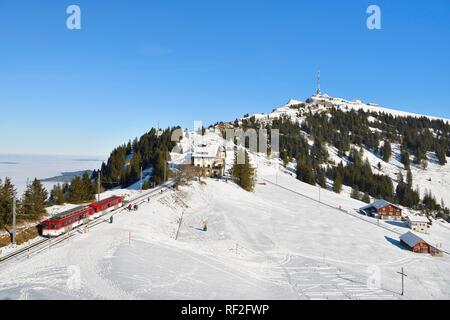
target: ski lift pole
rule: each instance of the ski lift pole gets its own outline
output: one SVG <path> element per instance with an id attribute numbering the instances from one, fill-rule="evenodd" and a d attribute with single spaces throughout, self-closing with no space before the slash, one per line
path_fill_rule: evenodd
<path id="1" fill-rule="evenodd" d="M 12 242 L 15 247 L 16 243 L 16 198 L 14 195 L 13 200 L 13 227 L 12 238 Z"/>

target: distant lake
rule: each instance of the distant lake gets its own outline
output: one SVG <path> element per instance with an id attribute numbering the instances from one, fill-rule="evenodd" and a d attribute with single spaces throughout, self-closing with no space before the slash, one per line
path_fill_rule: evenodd
<path id="1" fill-rule="evenodd" d="M 11 178 L 20 197 L 26 188 L 27 181 L 32 181 L 35 177 L 41 180 L 61 176 L 66 173 L 89 171 L 100 169 L 102 162 L 106 160 L 98 157 L 46 155 L 18 155 L 0 154 L 0 179 L 4 180 L 5 176 Z M 57 182 L 55 181 L 42 182 L 49 192 Z"/>

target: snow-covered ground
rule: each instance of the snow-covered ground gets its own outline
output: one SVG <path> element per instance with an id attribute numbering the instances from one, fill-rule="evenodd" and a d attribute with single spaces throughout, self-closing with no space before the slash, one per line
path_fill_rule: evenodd
<path id="1" fill-rule="evenodd" d="M 78 234 L 70 240 L 30 258 L 11 262 L 0 266 L 0 298 L 21 299 L 223 299 L 400 299 L 401 279 L 397 273 L 403 266 L 407 274 L 405 299 L 427 299 L 450 298 L 450 258 L 414 254 L 400 247 L 397 233 L 281 188 L 265 181 L 277 181 L 284 187 L 318 197 L 318 189 L 302 183 L 285 172 L 276 173 L 272 163 L 256 156 L 252 161 L 258 169 L 257 183 L 254 193 L 247 193 L 233 183 L 208 179 L 205 184 L 195 183 L 178 191 L 168 191 L 147 203 L 142 204 L 137 212 L 124 213 L 116 217 L 113 224 L 101 224 L 87 234 Z M 320 201 L 349 210 L 360 207 L 363 203 L 322 189 Z M 436 225 L 436 233 L 448 243 L 449 233 L 448 226 Z M 208 232 L 199 230 L 203 219 L 209 219 Z M 181 216 L 183 217 L 178 240 L 174 240 Z"/>
<path id="2" fill-rule="evenodd" d="M 62 172 L 75 172 L 79 171 L 99 169 L 103 160 L 98 158 L 91 158 L 83 156 L 63 156 L 41 155 L 10 155 L 0 154 L 0 179 L 7 177 L 11 178 L 20 196 L 26 189 L 27 179 L 31 182 L 34 178 L 43 179 L 50 178 L 61 175 Z M 43 182 L 43 184 L 49 191 L 56 183 L 54 182 Z"/>
<path id="3" fill-rule="evenodd" d="M 125 212 L 115 217 L 113 224 L 104 223 L 97 226 L 87 234 L 77 234 L 72 238 L 36 255 L 0 265 L 0 299 L 295 299 L 450 299 L 450 256 L 436 257 L 412 253 L 401 246 L 398 235 L 409 231 L 403 223 L 379 222 L 356 212 L 365 204 L 351 198 L 348 186 L 339 194 L 305 184 L 295 179 L 294 167 L 282 168 L 276 160 L 252 154 L 251 161 L 257 172 L 255 191 L 251 193 L 245 192 L 233 183 L 214 179 L 203 179 L 206 183 L 197 183 L 159 194 L 148 203 L 141 204 L 138 211 Z M 449 204 L 450 164 L 442 167 L 431 161 L 427 170 L 412 166 L 414 185 L 419 184 L 421 190 L 428 189 Z M 186 132 L 180 145 L 182 154 L 172 153 L 172 165 L 187 162 L 193 147 L 200 142 L 208 144 L 224 142 L 218 131 L 207 131 L 206 136 Z M 440 244 L 445 251 L 450 252 L 450 227 L 448 223 L 434 220 L 426 239 L 433 245 Z M 381 162 L 383 172 L 394 178 L 403 167 L 398 158 L 398 145 L 393 145 L 393 159 L 387 164 L 369 151 L 363 152 L 377 172 L 376 163 Z M 116 194 L 131 198 L 139 194 L 140 182 L 128 189 L 108 191 L 101 198 Z M 407 272 L 405 296 L 401 297 L 401 267 Z M 285 111 L 293 118 L 297 112 L 286 106 L 270 115 L 278 116 Z M 68 209 L 70 205 L 48 208 L 49 215 Z M 226 171 L 233 165 L 233 152 L 227 152 Z M 340 161 L 335 149 L 329 148 L 330 155 L 336 163 Z M 209 222 L 208 232 L 203 232 L 200 226 L 206 218 Z M 298 105 L 300 101 L 290 101 L 290 105 Z M 260 115 L 261 120 L 268 115 Z"/>

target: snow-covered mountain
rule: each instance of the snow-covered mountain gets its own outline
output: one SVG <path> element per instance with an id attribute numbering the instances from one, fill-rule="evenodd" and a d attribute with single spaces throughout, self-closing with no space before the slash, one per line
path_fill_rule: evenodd
<path id="1" fill-rule="evenodd" d="M 283 105 L 266 114 L 260 113 L 246 116 L 238 119 L 239 124 L 246 120 L 252 120 L 264 124 L 269 124 L 281 118 L 287 118 L 293 121 L 301 124 L 309 113 L 329 113 L 331 108 L 339 109 L 345 112 L 362 110 L 371 113 L 382 113 L 398 117 L 427 118 L 431 120 L 441 120 L 450 125 L 450 119 L 424 115 L 383 107 L 374 103 L 365 103 L 359 100 L 350 101 L 342 98 L 332 97 L 326 94 L 321 94 L 310 97 L 304 101 L 292 99 Z M 418 188 L 422 197 L 427 190 L 432 192 L 439 203 L 443 201 L 446 206 L 450 206 L 450 158 L 447 158 L 447 162 L 444 166 L 438 164 L 435 153 L 429 152 L 427 154 L 428 163 L 427 168 L 412 164 L 411 169 L 414 181 L 414 188 Z M 405 177 L 406 173 L 404 166 L 401 162 L 401 149 L 399 143 L 392 143 L 392 156 L 389 162 L 383 161 L 379 154 L 374 153 L 373 150 L 369 150 L 363 146 L 354 146 L 363 151 L 363 157 L 368 159 L 374 172 L 387 175 L 392 179 L 395 187 L 397 184 L 397 175 L 401 170 Z M 336 147 L 328 145 L 326 147 L 331 159 L 337 164 L 342 161 L 345 165 L 348 160 L 346 157 L 339 157 Z M 368 120 L 371 124 L 380 120 L 369 115 Z M 369 127 L 373 132 L 380 131 L 380 129 Z M 378 169 L 378 163 L 381 163 L 381 170 Z M 294 169 L 295 163 L 289 165 Z"/>
<path id="2" fill-rule="evenodd" d="M 285 116 L 290 118 L 293 120 L 301 120 L 304 113 L 309 111 L 313 112 L 322 112 L 333 107 L 345 111 L 356 110 L 362 110 L 367 112 L 386 113 L 394 116 L 407 117 L 417 117 L 415 118 L 425 117 L 434 120 L 442 120 L 445 122 L 450 123 L 450 119 L 424 115 L 383 107 L 375 103 L 365 103 L 360 100 L 356 100 L 350 101 L 342 98 L 334 97 L 324 94 L 315 95 L 303 101 L 292 99 L 280 107 L 275 109 L 270 113 L 266 114 L 262 113 L 255 114 L 241 119 L 255 117 L 256 120 L 265 122 Z"/>

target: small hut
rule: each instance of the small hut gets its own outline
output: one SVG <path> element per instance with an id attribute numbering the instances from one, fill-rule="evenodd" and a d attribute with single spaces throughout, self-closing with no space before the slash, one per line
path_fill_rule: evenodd
<path id="1" fill-rule="evenodd" d="M 401 243 L 407 247 L 412 251 L 416 253 L 431 253 L 431 247 L 424 239 L 412 232 L 408 232 L 405 234 L 403 234 L 400 238 Z"/>

